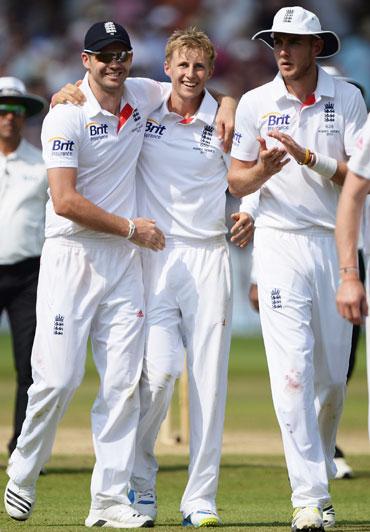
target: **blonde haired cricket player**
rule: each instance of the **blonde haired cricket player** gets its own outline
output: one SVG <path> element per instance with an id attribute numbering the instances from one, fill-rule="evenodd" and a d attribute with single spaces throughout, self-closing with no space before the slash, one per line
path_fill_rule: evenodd
<path id="1" fill-rule="evenodd" d="M 147 312 L 147 335 L 143 374 L 140 383 L 141 409 L 132 482 L 135 507 L 140 511 L 146 510 L 154 519 L 156 515 L 155 485 L 158 466 L 154 454 L 154 447 L 160 426 L 166 415 L 176 379 L 180 376 L 184 365 L 185 351 L 189 381 L 190 452 L 189 477 L 181 503 L 184 525 L 200 527 L 220 525 L 216 501 L 227 385 L 227 371 L 231 332 L 232 290 L 229 254 L 226 240 L 225 209 L 228 157 L 224 154 L 215 130 L 217 103 L 204 86 L 213 73 L 215 50 L 208 37 L 201 31 L 191 29 L 175 32 L 168 41 L 164 68 L 172 83 L 170 98 L 151 114 L 147 122 L 144 143 L 138 166 L 138 207 L 140 212 L 157 220 L 166 237 L 166 248 L 161 254 L 143 253 L 143 265 Z M 233 233 L 239 244 L 250 238 L 252 225 L 247 215 L 237 213 Z"/>

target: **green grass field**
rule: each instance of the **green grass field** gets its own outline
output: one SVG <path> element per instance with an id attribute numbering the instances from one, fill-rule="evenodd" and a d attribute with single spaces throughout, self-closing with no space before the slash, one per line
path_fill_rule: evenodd
<path id="1" fill-rule="evenodd" d="M 250 434 L 257 432 L 264 434 L 266 451 L 260 449 L 258 454 L 246 448 L 245 453 L 237 452 L 223 455 L 218 500 L 218 507 L 227 530 L 279 531 L 288 529 L 290 522 L 290 492 L 283 456 L 268 453 L 269 441 L 278 431 L 272 407 L 268 378 L 261 338 L 234 338 L 230 358 L 230 379 L 225 431 L 229 435 L 235 435 L 235 447 L 241 433 Z M 48 465 L 48 475 L 41 477 L 38 483 L 38 502 L 32 517 L 27 523 L 19 523 L 9 520 L 1 503 L 0 508 L 0 532 L 19 529 L 28 529 L 36 531 L 71 531 L 82 530 L 89 506 L 89 485 L 93 459 L 90 455 L 82 456 L 53 456 Z M 355 372 L 350 384 L 345 410 L 340 429 L 339 439 L 355 441 L 348 456 L 357 476 L 352 480 L 332 481 L 332 493 L 336 508 L 339 531 L 370 531 L 370 449 L 360 453 L 356 451 L 356 440 L 361 450 L 367 436 L 367 390 L 365 368 L 364 346 L 362 341 L 358 354 Z M 163 532 L 179 529 L 180 524 L 179 503 L 186 481 L 187 456 L 161 455 L 158 482 L 159 511 L 157 525 Z M 87 362 L 86 376 L 62 423 L 63 427 L 76 428 L 89 427 L 89 411 L 97 387 L 97 378 L 89 355 Z M 10 352 L 10 341 L 8 336 L 0 336 L 0 429 L 11 425 L 14 388 L 14 373 Z M 0 487 L 1 493 L 7 480 L 5 472 L 6 454 L 1 454 L 0 459 Z M 177 410 L 174 406 L 175 426 Z"/>

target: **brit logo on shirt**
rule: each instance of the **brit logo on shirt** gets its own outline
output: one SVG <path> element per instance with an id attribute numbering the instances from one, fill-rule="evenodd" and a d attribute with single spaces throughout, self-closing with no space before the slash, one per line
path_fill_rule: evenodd
<path id="1" fill-rule="evenodd" d="M 140 120 L 141 120 L 141 116 L 137 108 L 133 111 L 133 115 L 132 116 L 134 121 L 136 122 Z"/>
<path id="2" fill-rule="evenodd" d="M 271 299 L 272 309 L 281 309 L 282 307 L 282 303 L 280 289 L 276 288 L 275 288 L 271 290 Z"/>
<path id="3" fill-rule="evenodd" d="M 327 122 L 334 122 L 335 120 L 335 111 L 334 104 L 333 102 L 329 102 L 324 105 L 324 121 Z"/>
<path id="4" fill-rule="evenodd" d="M 241 141 L 242 135 L 240 132 L 236 131 L 234 131 L 233 140 L 233 144 L 239 146 Z"/>
<path id="5" fill-rule="evenodd" d="M 204 126 L 201 136 L 200 142 L 200 146 L 203 147 L 209 146 L 211 142 L 212 136 L 214 130 L 213 126 L 205 125 L 207 126 Z"/>
<path id="6" fill-rule="evenodd" d="M 145 138 L 149 138 L 160 139 L 163 135 L 166 129 L 166 126 L 162 125 L 158 122 L 152 118 L 148 118 L 146 125 L 145 133 L 144 134 Z"/>
<path id="7" fill-rule="evenodd" d="M 62 156 L 71 156 L 74 149 L 75 142 L 73 140 L 62 137 L 53 137 L 48 140 L 49 143 L 52 143 L 51 154 L 59 157 Z"/>
<path id="8" fill-rule="evenodd" d="M 63 335 L 64 329 L 64 316 L 58 314 L 55 316 L 54 323 L 54 335 Z"/>
<path id="9" fill-rule="evenodd" d="M 101 124 L 97 122 L 90 122 L 84 126 L 87 128 L 89 133 L 89 137 L 91 141 L 93 141 L 103 139 L 108 137 L 108 125 L 103 123 L 104 124 Z"/>

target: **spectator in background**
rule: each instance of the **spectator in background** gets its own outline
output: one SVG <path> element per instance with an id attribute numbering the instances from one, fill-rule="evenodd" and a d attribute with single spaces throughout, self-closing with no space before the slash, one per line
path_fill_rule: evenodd
<path id="1" fill-rule="evenodd" d="M 3 310 L 7 311 L 10 323 L 17 380 L 13 435 L 8 444 L 9 455 L 13 452 L 24 421 L 28 398 L 27 391 L 32 382 L 32 376 L 30 359 L 36 324 L 36 296 L 41 250 L 44 238 L 44 215 L 47 196 L 47 179 L 41 151 L 35 147 L 22 137 L 26 119 L 41 112 L 46 102 L 41 98 L 27 93 L 23 82 L 14 77 L 0 77 L 0 84 L 0 235 L 0 318 Z"/>

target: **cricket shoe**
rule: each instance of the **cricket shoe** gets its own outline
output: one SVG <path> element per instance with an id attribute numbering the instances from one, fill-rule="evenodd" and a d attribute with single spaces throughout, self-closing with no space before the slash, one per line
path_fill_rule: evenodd
<path id="1" fill-rule="evenodd" d="M 323 525 L 325 530 L 334 527 L 336 520 L 335 510 L 331 504 L 323 509 Z"/>
<path id="2" fill-rule="evenodd" d="M 142 492 L 136 490 L 130 489 L 128 496 L 130 501 L 134 509 L 140 513 L 151 517 L 154 522 L 157 515 L 157 501 L 155 491 L 150 489 Z"/>
<path id="3" fill-rule="evenodd" d="M 88 527 L 133 528 L 148 527 L 153 527 L 154 523 L 150 516 L 141 514 L 129 505 L 121 504 L 116 504 L 104 509 L 99 509 L 91 510 L 85 521 L 85 526 Z"/>
<path id="4" fill-rule="evenodd" d="M 182 526 L 190 526 L 198 528 L 199 527 L 215 527 L 221 525 L 221 520 L 216 513 L 209 510 L 201 510 L 193 512 L 183 519 Z"/>
<path id="5" fill-rule="evenodd" d="M 338 457 L 333 459 L 336 466 L 337 470 L 335 477 L 335 479 L 350 479 L 354 476 L 352 468 L 349 466 L 344 457 Z"/>
<path id="6" fill-rule="evenodd" d="M 13 480 L 9 480 L 4 493 L 4 502 L 5 508 L 9 516 L 14 519 L 20 521 L 26 520 L 31 516 L 35 502 L 36 495 L 35 486 L 25 487 L 18 486 Z"/>
<path id="7" fill-rule="evenodd" d="M 292 532 L 298 532 L 302 531 L 309 532 L 324 532 L 322 514 L 319 508 L 315 507 L 300 507 L 294 509 L 291 527 Z"/>

